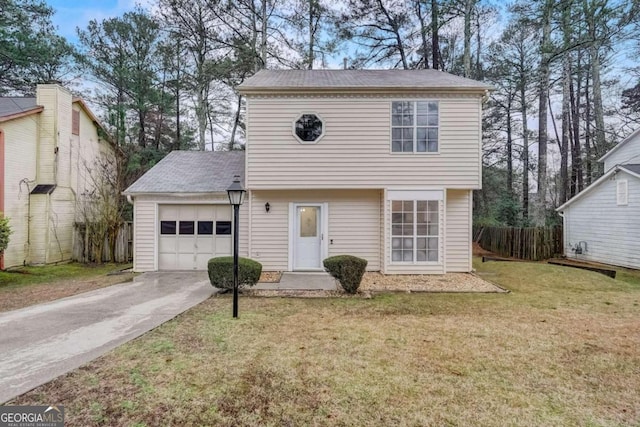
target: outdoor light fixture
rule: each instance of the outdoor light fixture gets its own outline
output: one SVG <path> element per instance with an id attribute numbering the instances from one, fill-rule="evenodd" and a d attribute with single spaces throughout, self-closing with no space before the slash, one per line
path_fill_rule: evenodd
<path id="1" fill-rule="evenodd" d="M 238 318 L 238 283 L 239 279 L 238 254 L 238 244 L 239 238 L 238 234 L 239 224 L 239 206 L 243 203 L 245 192 L 245 190 L 242 186 L 239 175 L 235 175 L 234 180 L 227 190 L 230 203 L 234 209 L 234 221 L 233 225 L 234 229 L 233 254 L 233 317 Z"/>
<path id="2" fill-rule="evenodd" d="M 265 205 L 265 210 L 268 214 L 270 211 L 270 207 L 271 207 L 269 202 L 266 202 Z"/>

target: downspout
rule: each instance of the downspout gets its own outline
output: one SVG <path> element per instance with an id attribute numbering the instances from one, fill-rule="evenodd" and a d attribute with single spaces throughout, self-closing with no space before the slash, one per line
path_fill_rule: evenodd
<path id="1" fill-rule="evenodd" d="M 562 218 L 563 232 L 562 241 L 563 239 L 562 246 L 562 256 L 567 257 L 566 250 L 566 246 L 568 234 L 568 226 L 566 222 L 565 217 L 564 211 L 558 211 L 558 215 Z"/>
<path id="2" fill-rule="evenodd" d="M 32 216 L 31 215 L 31 203 L 30 199 L 31 195 L 31 190 L 28 183 L 35 181 L 31 181 L 27 178 L 23 178 L 18 185 L 20 189 L 23 183 L 27 189 L 27 230 L 26 253 L 26 259 L 23 260 L 23 266 L 27 266 L 27 259 L 30 258 L 30 225 Z"/>

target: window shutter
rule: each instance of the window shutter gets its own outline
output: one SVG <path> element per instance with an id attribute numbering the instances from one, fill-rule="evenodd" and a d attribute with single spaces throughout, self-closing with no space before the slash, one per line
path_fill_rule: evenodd
<path id="1" fill-rule="evenodd" d="M 72 134 L 75 135 L 79 135 L 80 121 L 80 112 L 77 110 L 73 110 L 72 113 Z"/>
<path id="2" fill-rule="evenodd" d="M 617 205 L 627 205 L 628 203 L 628 181 L 626 180 L 618 180 L 617 183 Z"/>

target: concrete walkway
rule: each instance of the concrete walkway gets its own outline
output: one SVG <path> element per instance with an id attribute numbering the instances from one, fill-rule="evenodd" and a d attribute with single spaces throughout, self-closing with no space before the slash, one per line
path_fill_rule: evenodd
<path id="1" fill-rule="evenodd" d="M 325 272 L 284 272 L 279 283 L 259 283 L 251 289 L 262 290 L 337 290 L 336 280 L 327 273 Z"/>
<path id="2" fill-rule="evenodd" d="M 22 309 L 0 314 L 0 404 L 7 401 L 80 366 L 94 359 L 119 345 L 145 333 L 210 297 L 214 291 L 208 280 L 206 272 L 163 272 L 159 273 L 147 273 L 137 277 L 134 282 L 125 283 Z"/>

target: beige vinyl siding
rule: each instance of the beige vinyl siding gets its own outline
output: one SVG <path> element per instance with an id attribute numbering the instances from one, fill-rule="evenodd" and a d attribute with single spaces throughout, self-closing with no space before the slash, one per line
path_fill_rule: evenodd
<path id="1" fill-rule="evenodd" d="M 324 230 L 324 238 L 328 240 L 328 256 L 348 254 L 363 258 L 368 261 L 367 270 L 372 271 L 380 271 L 380 206 L 382 194 L 380 190 L 334 190 L 294 191 L 251 191 L 251 257 L 262 263 L 265 271 L 284 271 L 288 270 L 289 244 L 289 203 L 328 203 L 328 230 Z M 264 206 L 269 201 L 271 211 L 267 214 Z"/>
<path id="2" fill-rule="evenodd" d="M 394 97 L 248 97 L 247 186 L 255 190 L 265 189 L 378 188 L 412 185 L 420 186 L 429 185 L 452 188 L 480 188 L 480 122 L 481 96 L 461 95 L 455 97 L 444 94 L 432 94 L 410 98 L 405 95 Z M 439 153 L 391 153 L 391 101 L 403 99 L 427 99 L 439 101 Z M 293 123 L 301 113 L 316 113 L 324 120 L 324 136 L 317 144 L 300 144 L 293 134 Z"/>
<path id="3" fill-rule="evenodd" d="M 618 172 L 613 179 L 604 180 L 595 188 L 567 207 L 564 212 L 565 254 L 568 258 L 576 258 L 575 253 L 570 249 L 583 240 L 587 245 L 587 252 L 576 257 L 582 259 L 633 268 L 640 269 L 640 179 L 624 172 Z M 628 180 L 628 204 L 624 206 L 617 206 L 616 188 L 617 180 Z"/>
<path id="4" fill-rule="evenodd" d="M 155 271 L 155 261 L 157 256 L 156 243 L 156 203 L 152 200 L 145 197 L 136 197 L 134 204 L 134 214 L 133 218 L 134 224 L 133 230 L 134 234 L 133 239 L 133 267 L 136 272 Z"/>
<path id="5" fill-rule="evenodd" d="M 30 228 L 30 238 L 29 251 L 27 263 L 42 264 L 46 263 L 46 251 L 48 244 L 49 233 L 48 230 L 48 223 L 50 203 L 49 195 L 39 194 L 29 196 L 30 204 L 31 221 L 29 222 Z"/>
<path id="6" fill-rule="evenodd" d="M 633 139 L 628 141 L 604 160 L 604 171 L 607 172 L 612 168 L 619 164 L 640 164 L 640 134 L 637 134 Z"/>
<path id="7" fill-rule="evenodd" d="M 470 223 L 471 213 L 472 191 L 468 190 L 447 190 L 446 203 L 446 272 L 466 272 L 471 271 L 471 242 Z"/>
<path id="8" fill-rule="evenodd" d="M 229 204 L 227 193 L 218 194 L 181 196 L 161 195 L 143 195 L 134 197 L 134 271 L 140 272 L 157 270 L 156 262 L 158 254 L 157 240 L 158 226 L 158 205 L 167 204 Z M 246 257 L 248 253 L 248 223 L 249 205 L 246 198 L 245 203 L 240 207 L 239 242 L 239 256 Z"/>
<path id="9" fill-rule="evenodd" d="M 445 232 L 444 228 L 445 220 L 445 200 L 439 202 L 439 229 L 440 233 L 439 240 L 439 262 L 427 263 L 407 263 L 397 262 L 395 263 L 391 261 L 391 200 L 387 200 L 385 204 L 386 216 L 386 220 L 384 226 L 385 242 L 386 242 L 384 254 L 386 261 L 385 274 L 441 274 L 445 273 Z"/>
<path id="10" fill-rule="evenodd" d="M 9 218 L 12 231 L 8 247 L 4 253 L 5 268 L 22 265 L 24 261 L 28 261 L 28 223 L 27 219 L 29 214 L 29 186 L 33 187 L 36 176 L 36 164 L 34 160 L 37 155 L 38 121 L 38 113 L 0 124 L 0 128 L 4 132 L 5 148 L 5 175 L 3 179 L 5 198 L 5 216 Z"/>

